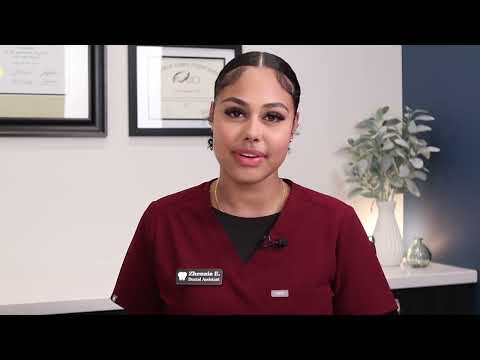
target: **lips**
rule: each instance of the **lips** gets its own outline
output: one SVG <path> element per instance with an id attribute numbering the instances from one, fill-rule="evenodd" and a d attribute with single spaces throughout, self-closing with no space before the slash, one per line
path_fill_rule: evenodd
<path id="1" fill-rule="evenodd" d="M 250 149 L 238 149 L 233 152 L 234 157 L 239 165 L 245 167 L 257 167 L 262 163 L 266 156 L 265 154 L 259 151 Z"/>
<path id="2" fill-rule="evenodd" d="M 262 152 L 257 150 L 245 148 L 241 148 L 234 150 L 234 152 L 240 155 L 248 157 L 266 157 L 265 153 Z"/>

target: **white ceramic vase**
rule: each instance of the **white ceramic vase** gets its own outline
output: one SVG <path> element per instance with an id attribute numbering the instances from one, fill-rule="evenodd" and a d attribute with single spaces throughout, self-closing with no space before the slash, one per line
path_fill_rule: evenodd
<path id="1" fill-rule="evenodd" d="M 382 266 L 399 266 L 402 261 L 404 253 L 404 249 L 402 237 L 394 214 L 395 206 L 395 202 L 391 201 L 377 201 L 378 217 L 373 235 L 375 240 L 376 253 L 379 261 Z"/>

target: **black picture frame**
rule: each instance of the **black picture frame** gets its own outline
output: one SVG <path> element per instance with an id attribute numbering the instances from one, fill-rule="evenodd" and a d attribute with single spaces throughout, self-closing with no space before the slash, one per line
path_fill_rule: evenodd
<path id="1" fill-rule="evenodd" d="M 0 117 L 0 136 L 4 137 L 8 136 L 17 137 L 107 137 L 107 121 L 106 98 L 107 93 L 106 84 L 106 45 L 88 45 L 88 117 L 84 118 L 66 118 L 6 117 Z"/>
<path id="2" fill-rule="evenodd" d="M 138 50 L 140 46 L 145 47 L 150 50 L 155 47 L 158 49 L 164 49 L 172 51 L 178 50 L 187 55 L 161 55 L 162 59 L 169 58 L 186 58 L 198 60 L 218 60 L 222 58 L 212 54 L 226 53 L 228 57 L 223 58 L 223 66 L 231 59 L 238 56 L 242 53 L 242 45 L 128 45 L 128 72 L 129 94 L 129 136 L 211 136 L 212 133 L 210 128 L 205 126 L 205 122 L 208 117 L 196 117 L 184 119 L 180 119 L 173 116 L 166 117 L 161 119 L 179 124 L 184 120 L 190 120 L 191 123 L 202 123 L 202 127 L 198 127 L 186 125 L 181 127 L 177 126 L 167 127 L 168 126 L 157 127 L 139 126 L 139 114 L 145 114 L 149 110 L 142 109 L 140 104 L 145 104 L 145 100 L 139 101 L 139 96 L 144 96 L 145 89 L 139 89 L 139 75 L 138 70 L 141 65 L 139 65 Z M 214 81 L 210 81 L 209 85 L 212 98 L 214 89 Z M 189 51 L 197 55 L 188 55 Z M 163 99 L 158 96 L 159 102 Z M 145 87 L 149 84 L 141 84 Z M 150 119 L 150 115 L 146 116 Z"/>

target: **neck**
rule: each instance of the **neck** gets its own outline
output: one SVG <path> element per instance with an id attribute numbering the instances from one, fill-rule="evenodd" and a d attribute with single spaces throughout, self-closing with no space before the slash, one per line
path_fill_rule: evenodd
<path id="1" fill-rule="evenodd" d="M 288 186 L 278 176 L 278 172 L 260 182 L 252 183 L 238 182 L 227 175 L 221 172 L 219 179 L 213 182 L 211 186 L 211 203 L 219 210 L 235 216 L 244 217 L 258 217 L 271 215 L 280 212 L 289 192 Z M 217 189 L 218 204 L 214 196 L 215 185 Z"/>

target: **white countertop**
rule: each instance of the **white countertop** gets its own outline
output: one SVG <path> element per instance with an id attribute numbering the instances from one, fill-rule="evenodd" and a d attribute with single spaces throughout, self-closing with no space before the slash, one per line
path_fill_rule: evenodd
<path id="1" fill-rule="evenodd" d="M 0 315 L 44 315 L 57 314 L 80 313 L 103 311 L 121 310 L 122 308 L 113 302 L 109 299 L 98 299 L 80 300 L 56 302 L 35 303 L 29 304 L 0 305 Z"/>
<path id="2" fill-rule="evenodd" d="M 431 263 L 427 268 L 412 268 L 405 264 L 394 267 L 383 267 L 383 271 L 392 290 L 399 289 L 464 284 L 473 283 L 477 283 L 477 271 L 475 270 L 457 267 L 435 263 Z M 113 302 L 109 299 L 77 300 L 71 301 L 40 303 L 4 305 L 0 305 L 0 315 L 33 315 L 62 314 L 86 312 L 121 310 L 122 308 Z"/>
<path id="3" fill-rule="evenodd" d="M 426 268 L 413 268 L 404 263 L 399 266 L 393 267 L 383 267 L 384 274 L 392 290 L 410 288 L 427 287 L 436 286 L 455 285 L 473 283 L 477 283 L 477 270 L 470 269 L 435 263 L 430 263 Z"/>

